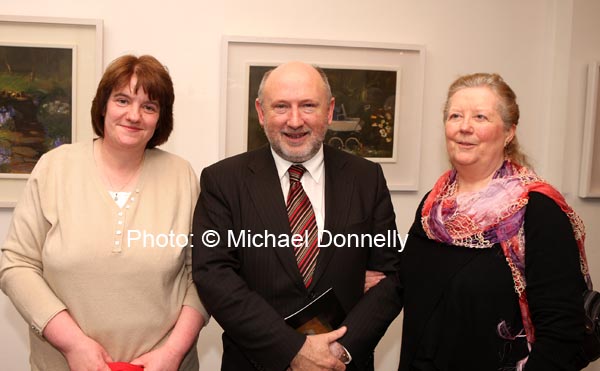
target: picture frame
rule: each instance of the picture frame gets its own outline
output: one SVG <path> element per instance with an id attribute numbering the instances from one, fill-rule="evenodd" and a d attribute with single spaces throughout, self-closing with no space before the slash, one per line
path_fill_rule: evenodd
<path id="1" fill-rule="evenodd" d="M 60 18 L 0 15 L 0 45 L 9 46 L 56 49 L 72 49 L 72 93 L 71 122 L 71 141 L 74 142 L 92 138 L 93 134 L 89 114 L 96 87 L 102 72 L 103 30 L 102 20 L 92 19 Z M 0 175 L 0 208 L 11 208 L 15 206 L 25 186 L 28 175 L 4 173 Z"/>
<path id="2" fill-rule="evenodd" d="M 250 85 L 250 71 L 252 66 L 273 67 L 285 62 L 298 60 L 318 66 L 324 69 L 359 71 L 392 71 L 396 73 L 396 81 L 395 96 L 393 100 L 393 151 L 391 156 L 380 158 L 365 157 L 380 163 L 383 169 L 390 191 L 418 191 L 419 176 L 425 58 L 425 47 L 421 45 L 304 39 L 264 38 L 240 36 L 224 36 L 222 46 L 223 69 L 221 75 L 221 115 L 219 157 L 223 158 L 244 152 L 248 149 L 248 131 L 249 115 L 254 109 L 252 93 L 249 89 Z M 365 128 L 374 123 L 365 121 L 361 126 Z"/>
<path id="3" fill-rule="evenodd" d="M 24 43 L 0 43 L 0 121 L 0 178 L 16 178 L 27 179 L 40 157 L 45 153 L 65 143 L 73 143 L 75 131 L 74 124 L 76 111 L 71 108 L 76 106 L 75 65 L 76 47 L 69 45 L 44 45 Z"/>
<path id="4" fill-rule="evenodd" d="M 586 98 L 582 152 L 579 183 L 579 196 L 583 198 L 600 198 L 600 61 L 589 63 L 588 70 L 587 89 Z"/>

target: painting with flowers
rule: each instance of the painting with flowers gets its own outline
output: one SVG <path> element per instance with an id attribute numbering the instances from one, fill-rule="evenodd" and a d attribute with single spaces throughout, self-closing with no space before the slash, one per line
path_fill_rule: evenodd
<path id="1" fill-rule="evenodd" d="M 10 174 L 29 174 L 41 156 L 48 151 L 64 143 L 72 142 L 73 80 L 73 48 L 67 48 L 3 45 L 0 45 L 0 176 Z"/>
<path id="2" fill-rule="evenodd" d="M 398 78 L 398 71 L 359 69 L 324 68 L 336 101 L 332 122 L 326 135 L 325 142 L 332 146 L 351 153 L 377 161 L 388 161 L 394 159 L 394 151 L 395 107 Z M 248 150 L 255 149 L 268 142 L 259 123 L 258 116 L 254 108 L 254 102 L 261 79 L 265 72 L 272 67 L 266 66 L 249 66 L 248 132 L 247 145 Z"/>

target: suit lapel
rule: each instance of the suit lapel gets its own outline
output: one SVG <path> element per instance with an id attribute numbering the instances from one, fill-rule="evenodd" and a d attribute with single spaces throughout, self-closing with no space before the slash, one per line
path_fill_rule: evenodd
<path id="1" fill-rule="evenodd" d="M 325 185 L 325 230 L 330 231 L 333 237 L 337 233 L 343 233 L 349 212 L 351 196 L 354 190 L 354 175 L 345 168 L 347 164 L 345 159 L 337 154 L 334 149 L 324 144 Z M 322 246 L 317 259 L 317 263 L 310 288 L 314 286 L 323 275 L 327 266 L 333 255 L 336 249 L 333 243 L 328 246 Z"/>
<path id="2" fill-rule="evenodd" d="M 281 190 L 281 184 L 278 177 L 277 170 L 269 146 L 265 146 L 264 148 L 256 152 L 256 156 L 249 162 L 249 175 L 246 179 L 246 185 L 250 199 L 251 199 L 264 227 L 265 231 L 252 231 L 254 233 L 263 233 L 267 232 L 276 236 L 283 234 L 289 235 L 291 234 L 285 202 Z M 297 266 L 296 259 L 291 245 L 289 248 L 281 247 L 274 247 L 271 249 L 278 257 L 284 269 L 297 284 L 304 289 L 303 281 Z"/>

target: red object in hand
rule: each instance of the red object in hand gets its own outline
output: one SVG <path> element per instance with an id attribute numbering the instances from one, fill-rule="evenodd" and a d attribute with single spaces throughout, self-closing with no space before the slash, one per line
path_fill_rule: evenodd
<path id="1" fill-rule="evenodd" d="M 123 362 L 110 362 L 112 363 L 108 363 L 108 365 L 112 371 L 142 371 L 145 369 L 141 366 L 135 365 L 129 363 Z"/>

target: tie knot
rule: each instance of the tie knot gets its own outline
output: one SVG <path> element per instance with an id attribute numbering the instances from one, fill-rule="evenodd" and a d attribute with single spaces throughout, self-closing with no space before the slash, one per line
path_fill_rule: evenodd
<path id="1" fill-rule="evenodd" d="M 295 164 L 291 166 L 288 170 L 290 181 L 291 183 L 295 182 L 299 182 L 301 178 L 306 171 L 306 170 L 305 166 Z"/>

